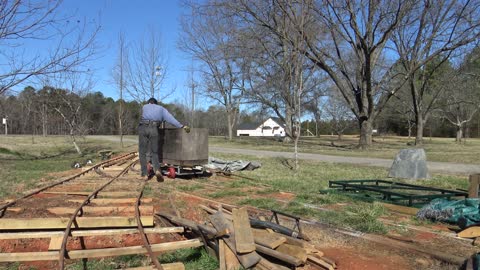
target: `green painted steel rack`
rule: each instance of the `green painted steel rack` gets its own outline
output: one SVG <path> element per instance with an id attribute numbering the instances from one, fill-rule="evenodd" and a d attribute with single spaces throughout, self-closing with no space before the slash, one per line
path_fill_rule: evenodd
<path id="1" fill-rule="evenodd" d="M 383 195 L 382 199 L 389 201 L 399 201 L 406 200 L 409 207 L 412 206 L 414 201 L 429 201 L 436 198 L 445 198 L 450 199 L 454 197 L 462 197 L 467 198 L 468 192 L 460 190 L 452 190 L 416 185 L 399 182 L 396 182 L 384 180 L 337 180 L 333 181 L 329 181 L 329 187 L 334 188 L 341 189 L 345 191 L 368 191 L 382 194 Z"/>

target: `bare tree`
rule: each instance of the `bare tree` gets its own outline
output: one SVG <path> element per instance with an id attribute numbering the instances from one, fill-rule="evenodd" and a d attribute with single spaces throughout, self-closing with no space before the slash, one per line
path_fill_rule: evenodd
<path id="1" fill-rule="evenodd" d="M 243 52 L 246 56 L 246 67 L 243 72 L 247 76 L 245 92 L 246 98 L 249 103 L 255 103 L 274 112 L 285 124 L 286 140 L 295 140 L 297 125 L 301 122 L 296 120 L 301 109 L 312 92 L 316 91 L 320 76 L 314 66 L 305 62 L 301 49 L 305 44 L 298 40 L 299 33 L 291 31 L 292 25 L 290 21 L 278 17 L 277 31 L 282 34 L 273 35 L 264 29 L 255 25 L 245 30 Z M 304 12 L 306 9 L 299 8 L 304 4 L 298 3 L 299 10 L 292 9 L 288 11 L 292 13 Z M 297 14 L 291 14 L 300 20 L 304 17 Z M 306 17 L 304 24 L 309 23 Z M 294 39 L 293 43 L 289 42 Z"/>
<path id="2" fill-rule="evenodd" d="M 91 23 L 71 17 L 63 17 L 59 15 L 62 1 L 0 1 L 0 42 L 3 46 L 0 55 L 0 94 L 11 88 L 30 79 L 52 75 L 61 72 L 83 72 L 83 65 L 90 60 L 95 51 L 95 39 L 100 27 L 96 26 L 89 30 Z M 49 51 L 42 50 L 37 52 L 27 51 L 21 47 L 24 42 L 36 42 L 40 43 L 49 41 Z"/>
<path id="3" fill-rule="evenodd" d="M 354 116 L 343 98 L 338 92 L 332 89 L 329 96 L 325 106 L 325 110 L 330 118 L 330 127 L 333 132 L 338 136 L 338 140 L 342 140 L 342 136 L 346 129 L 352 126 L 352 120 L 354 120 Z"/>
<path id="4" fill-rule="evenodd" d="M 244 79 L 241 75 L 242 61 L 239 56 L 235 51 L 238 35 L 234 21 L 228 18 L 224 18 L 217 12 L 213 9 L 207 8 L 203 8 L 199 5 L 191 5 L 191 15 L 182 19 L 182 35 L 178 44 L 179 48 L 201 62 L 200 70 L 204 87 L 200 89 L 205 96 L 215 101 L 224 106 L 227 114 L 227 122 L 228 136 L 230 140 L 233 138 L 233 131 L 239 111 L 239 107 L 243 100 Z"/>
<path id="5" fill-rule="evenodd" d="M 123 128 L 125 119 L 124 114 L 123 106 L 124 100 L 125 78 L 129 66 L 128 61 L 128 57 L 127 46 L 124 33 L 120 33 L 118 37 L 118 52 L 117 59 L 116 63 L 114 67 L 112 76 L 114 81 L 118 88 L 119 93 L 118 124 L 118 131 L 120 138 L 120 143 L 122 147 L 124 146 L 123 141 L 123 135 L 124 131 Z"/>
<path id="6" fill-rule="evenodd" d="M 391 89 L 387 87 L 387 83 L 393 76 L 384 60 L 386 45 L 403 16 L 407 15 L 411 5 L 411 1 L 398 0 L 394 1 L 331 1 L 327 0 L 319 1 L 291 1 L 287 0 L 263 1 L 254 1 L 240 0 L 235 2 L 225 1 L 221 6 L 229 15 L 239 17 L 244 24 L 254 24 L 278 36 L 282 36 L 282 32 L 278 30 L 278 23 L 288 19 L 293 25 L 290 30 L 298 32 L 304 39 L 306 46 L 302 53 L 315 65 L 326 73 L 334 83 L 357 119 L 361 131 L 359 145 L 364 148 L 372 144 L 372 124 L 387 102 L 399 87 Z M 315 19 L 304 28 L 300 27 L 301 20 L 291 16 L 288 11 L 293 9 L 297 2 L 302 2 L 308 5 L 308 14 Z M 292 45 L 294 39 L 286 40 Z"/>
<path id="7" fill-rule="evenodd" d="M 399 61 L 404 69 L 403 77 L 407 78 L 415 115 L 416 131 L 416 144 L 422 144 L 424 126 L 437 101 L 443 94 L 443 87 L 432 87 L 432 78 L 441 66 L 451 58 L 458 49 L 466 47 L 473 42 L 477 42 L 480 35 L 480 1 L 448 0 L 424 0 L 416 1 L 409 15 L 400 18 L 399 26 L 395 31 L 392 39 L 395 51 L 399 54 Z"/>
<path id="8" fill-rule="evenodd" d="M 173 93 L 170 91 L 160 90 L 167 75 L 167 59 L 163 50 L 161 37 L 159 32 L 152 27 L 149 27 L 142 40 L 138 42 L 133 42 L 134 46 L 130 52 L 128 61 L 129 65 L 127 69 L 125 88 L 130 96 L 140 102 L 144 101 L 151 97 L 154 97 L 161 101 Z"/>
<path id="9" fill-rule="evenodd" d="M 78 154 L 83 154 L 77 143 L 77 136 L 82 134 L 83 128 L 88 120 L 82 112 L 82 102 L 81 98 L 85 96 L 93 87 L 94 83 L 90 74 L 64 73 L 57 73 L 54 78 L 46 81 L 48 85 L 54 85 L 58 86 L 54 88 L 50 88 L 51 93 L 50 94 L 53 99 L 49 104 L 61 117 L 68 128 L 68 133 L 74 147 Z"/>
<path id="10" fill-rule="evenodd" d="M 445 95 L 440 101 L 440 109 L 442 117 L 448 121 L 452 125 L 456 127 L 456 142 L 461 143 L 463 138 L 465 138 L 464 130 L 466 125 L 470 122 L 480 109 L 480 89 L 479 87 L 480 77 L 479 73 L 480 69 L 480 48 L 478 47 L 465 57 L 462 65 L 456 70 L 452 72 L 455 74 L 443 79 L 441 87 L 445 88 Z"/>
<path id="11" fill-rule="evenodd" d="M 324 99 L 325 95 L 322 90 L 323 89 L 317 89 L 316 91 L 312 91 L 312 94 L 308 97 L 306 98 L 306 102 L 304 105 L 305 111 L 309 112 L 313 115 L 315 123 L 315 136 L 320 137 L 319 128 L 321 126 L 322 114 L 324 110 L 325 103 Z"/>

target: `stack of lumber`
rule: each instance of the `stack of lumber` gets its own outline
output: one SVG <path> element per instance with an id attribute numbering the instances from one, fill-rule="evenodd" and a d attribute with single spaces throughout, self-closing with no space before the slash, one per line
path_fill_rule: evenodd
<path id="1" fill-rule="evenodd" d="M 245 208 L 232 208 L 227 210 L 220 207 L 211 207 L 200 205 L 209 215 L 208 221 L 203 224 L 198 224 L 190 220 L 164 213 L 156 213 L 157 217 L 163 218 L 174 224 L 184 227 L 201 238 L 207 251 L 217 257 L 220 265 L 220 270 L 236 270 L 242 267 L 246 269 L 273 270 L 295 269 L 307 264 L 314 269 L 325 269 L 332 270 L 336 268 L 335 262 L 327 257 L 312 244 L 305 240 L 288 235 L 289 229 L 277 224 L 251 218 Z M 293 234 L 298 237 L 299 233 Z M 271 230 L 269 224 L 273 225 Z"/>

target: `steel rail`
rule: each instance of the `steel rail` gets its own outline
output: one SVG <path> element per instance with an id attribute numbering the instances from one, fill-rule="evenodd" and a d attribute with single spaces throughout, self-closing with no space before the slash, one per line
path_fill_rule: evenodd
<path id="1" fill-rule="evenodd" d="M 163 270 L 163 268 L 155 255 L 152 250 L 148 239 L 146 236 L 140 216 L 140 208 L 141 197 L 142 197 L 145 186 L 148 183 L 145 180 L 142 184 L 139 195 L 138 195 L 135 206 L 135 214 L 139 233 L 144 243 L 144 245 L 149 255 L 155 266 L 158 270 Z"/>
<path id="2" fill-rule="evenodd" d="M 110 162 L 106 162 L 106 163 L 101 165 L 101 167 L 105 168 L 106 167 L 113 166 L 111 165 L 119 164 L 119 161 L 124 160 L 125 160 L 125 162 L 121 162 L 120 164 L 124 164 L 127 160 L 128 162 L 128 157 L 124 156 L 123 156 L 119 158 Z M 136 152 L 131 152 L 134 153 Z M 109 159 L 108 161 L 110 161 Z"/>
<path id="3" fill-rule="evenodd" d="M 94 191 L 88 196 L 78 208 L 73 212 L 64 232 L 64 236 L 62 242 L 61 248 L 59 254 L 59 269 L 64 270 L 65 262 L 66 247 L 68 240 L 68 238 L 71 232 L 71 227 L 75 220 L 77 216 L 81 211 L 84 206 L 89 203 L 92 198 L 97 196 L 98 191 L 99 192 L 116 180 L 126 172 L 129 170 L 131 164 L 137 162 L 137 160 L 133 160 L 130 165 L 125 167 L 119 174 Z"/>
<path id="4" fill-rule="evenodd" d="M 83 171 L 72 176 L 54 183 L 46 186 L 27 194 L 8 203 L 0 207 L 0 218 L 3 217 L 5 210 L 9 207 L 14 205 L 19 201 L 25 199 L 41 192 L 48 189 L 56 186 L 60 184 L 65 183 L 79 177 L 96 169 L 106 163 L 109 162 L 123 158 L 127 156 L 133 155 L 137 152 L 132 152 L 121 156 L 113 158 L 97 164 L 84 171 Z"/>

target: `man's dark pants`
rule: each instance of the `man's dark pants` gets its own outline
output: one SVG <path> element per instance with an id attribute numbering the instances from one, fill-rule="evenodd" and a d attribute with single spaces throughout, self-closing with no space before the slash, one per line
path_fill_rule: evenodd
<path id="1" fill-rule="evenodd" d="M 141 167 L 141 175 L 143 176 L 147 175 L 147 153 L 150 152 L 152 165 L 155 172 L 160 168 L 159 157 L 158 158 L 159 145 L 159 129 L 157 124 L 150 123 L 152 124 L 140 124 L 138 129 L 139 135 L 139 156 Z"/>

